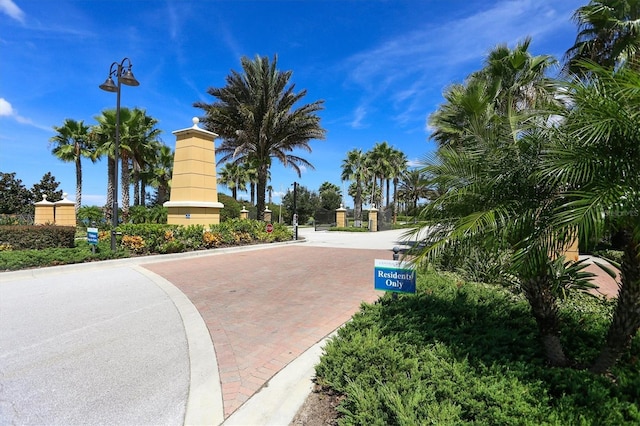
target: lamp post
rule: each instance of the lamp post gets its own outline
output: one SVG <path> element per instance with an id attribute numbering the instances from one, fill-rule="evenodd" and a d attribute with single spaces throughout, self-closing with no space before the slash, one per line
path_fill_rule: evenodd
<path id="1" fill-rule="evenodd" d="M 101 89 L 110 92 L 114 92 L 117 94 L 116 109 L 116 122 L 114 152 L 114 171 L 112 193 L 112 216 L 111 247 L 112 252 L 116 250 L 116 228 L 118 225 L 118 170 L 120 135 L 120 107 L 121 85 L 124 84 L 130 86 L 138 86 L 139 82 L 135 78 L 131 70 L 132 66 L 130 59 L 125 57 L 120 63 L 114 62 L 111 64 L 109 74 L 105 82 L 98 87 Z M 113 77 L 117 78 L 117 86 L 114 82 Z M 125 63 L 128 63 L 128 65 L 125 72 Z"/>

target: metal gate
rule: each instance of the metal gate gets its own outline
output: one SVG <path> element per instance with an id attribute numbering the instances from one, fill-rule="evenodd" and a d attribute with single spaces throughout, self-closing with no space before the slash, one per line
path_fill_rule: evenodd
<path id="1" fill-rule="evenodd" d="M 314 216 L 314 228 L 316 231 L 321 230 L 325 230 L 331 227 L 336 227 L 336 214 L 335 210 L 321 209 L 316 209 Z"/>
<path id="2" fill-rule="evenodd" d="M 393 207 L 391 205 L 385 208 L 381 208 L 378 213 L 378 231 L 388 230 L 392 229 L 393 223 Z"/>

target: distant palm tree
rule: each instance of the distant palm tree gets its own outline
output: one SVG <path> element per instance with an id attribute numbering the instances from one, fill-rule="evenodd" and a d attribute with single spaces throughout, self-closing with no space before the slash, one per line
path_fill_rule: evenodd
<path id="1" fill-rule="evenodd" d="M 361 149 L 353 149 L 347 153 L 347 157 L 342 162 L 342 170 L 341 177 L 342 181 L 353 181 L 355 185 L 354 202 L 354 209 L 355 221 L 359 222 L 362 218 L 363 190 L 363 185 L 366 180 L 367 167 L 366 162 L 366 156 Z"/>
<path id="2" fill-rule="evenodd" d="M 93 162 L 97 161 L 94 156 L 95 152 L 95 146 L 89 137 L 89 127 L 84 125 L 83 121 L 78 121 L 71 119 L 66 119 L 63 125 L 59 127 L 53 127 L 57 134 L 50 139 L 50 143 L 54 145 L 52 152 L 59 159 L 66 162 L 74 162 L 76 171 L 76 194 L 75 207 L 76 215 L 81 207 L 82 197 L 82 170 L 81 157 L 89 158 Z"/>
<path id="3" fill-rule="evenodd" d="M 385 181 L 386 183 L 386 208 L 389 204 L 390 184 L 390 179 L 393 173 L 393 160 L 394 150 L 386 141 L 375 144 L 371 151 L 368 152 L 369 160 L 369 165 L 374 176 L 374 194 L 375 192 L 375 178 L 379 179 L 381 192 Z M 378 208 L 382 208 L 383 200 L 381 198 L 376 201 Z"/>
<path id="4" fill-rule="evenodd" d="M 232 191 L 232 196 L 237 202 L 237 190 L 246 191 L 246 183 L 248 178 L 246 169 L 242 166 L 235 163 L 225 163 L 218 176 L 218 183 L 227 187 Z"/>
<path id="5" fill-rule="evenodd" d="M 238 163 L 248 163 L 257 165 L 257 210 L 259 219 L 264 218 L 266 186 L 273 157 L 286 166 L 292 167 L 301 177 L 301 166 L 314 168 L 309 161 L 292 153 L 297 150 L 312 151 L 309 142 L 314 139 L 325 139 L 325 130 L 320 125 L 320 118 L 316 113 L 323 109 L 323 101 L 299 105 L 306 94 L 306 90 L 295 93 L 293 84 L 288 85 L 293 71 L 282 72 L 277 69 L 277 55 L 270 62 L 268 57 L 256 56 L 254 60 L 245 57 L 241 58 L 242 74 L 233 70 L 226 80 L 226 86 L 219 88 L 209 88 L 207 92 L 218 100 L 212 103 L 196 102 L 194 106 L 203 109 L 205 114 L 202 121 L 207 129 L 214 131 L 222 137 L 223 141 L 217 151 L 221 156 L 218 163 L 232 161 Z"/>

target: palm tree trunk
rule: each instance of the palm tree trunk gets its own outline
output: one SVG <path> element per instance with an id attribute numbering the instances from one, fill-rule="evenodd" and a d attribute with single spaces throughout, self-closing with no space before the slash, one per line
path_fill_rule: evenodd
<path id="1" fill-rule="evenodd" d="M 356 196 L 354 202 L 354 220 L 358 222 L 356 222 L 356 226 L 361 226 L 362 216 L 362 193 L 361 184 L 360 180 L 356 180 Z"/>
<path id="2" fill-rule="evenodd" d="M 81 206 L 82 198 L 82 174 L 81 157 L 77 155 L 75 160 L 76 166 L 76 194 L 75 209 L 76 217 Z"/>
<path id="3" fill-rule="evenodd" d="M 559 314 L 556 300 L 552 292 L 549 277 L 545 275 L 534 277 L 523 282 L 523 290 L 531 308 L 538 327 L 544 351 L 549 364 L 556 367 L 565 367 L 569 365 L 569 361 L 564 352 L 562 344 L 560 340 Z"/>
<path id="4" fill-rule="evenodd" d="M 630 242 L 625 248 L 621 268 L 621 283 L 617 303 L 612 322 L 608 331 L 605 345 L 590 369 L 593 373 L 600 374 L 606 373 L 616 363 L 620 356 L 628 347 L 640 327 L 640 262 L 637 242 Z"/>
<path id="5" fill-rule="evenodd" d="M 140 185 L 141 187 L 139 173 L 136 171 L 134 171 L 134 178 L 133 176 L 134 182 L 133 181 L 134 187 L 134 205 L 137 206 L 141 205 L 140 200 Z"/>
<path id="6" fill-rule="evenodd" d="M 113 158 L 108 157 L 108 173 L 107 194 L 105 210 L 105 219 L 110 225 L 113 217 L 113 199 L 114 177 L 114 173 L 115 169 L 114 165 L 115 163 Z"/>
<path id="7" fill-rule="evenodd" d="M 128 157 L 123 156 L 121 166 L 121 180 L 122 202 L 122 218 L 125 223 L 128 221 L 129 214 L 130 198 L 130 179 L 129 162 Z"/>
<path id="8" fill-rule="evenodd" d="M 266 186 L 268 175 L 268 168 L 267 164 L 259 164 L 257 172 L 257 220 L 264 220 L 265 200 Z M 253 183 L 250 187 L 254 188 Z M 252 198 L 252 204 L 253 202 L 253 196 Z"/>

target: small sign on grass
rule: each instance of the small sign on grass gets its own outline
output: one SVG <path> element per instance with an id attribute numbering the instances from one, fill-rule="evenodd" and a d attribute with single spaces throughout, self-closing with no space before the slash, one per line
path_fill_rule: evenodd
<path id="1" fill-rule="evenodd" d="M 403 293 L 416 293 L 416 270 L 408 263 L 403 261 L 376 259 L 374 270 L 374 289 L 379 290 Z"/>

